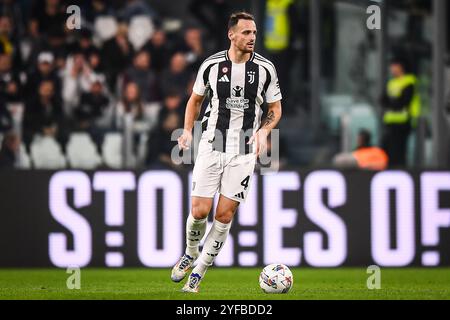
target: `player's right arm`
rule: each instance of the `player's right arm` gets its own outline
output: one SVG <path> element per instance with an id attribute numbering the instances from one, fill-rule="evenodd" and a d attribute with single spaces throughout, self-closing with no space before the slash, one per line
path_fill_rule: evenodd
<path id="1" fill-rule="evenodd" d="M 198 118 L 200 114 L 202 104 L 206 95 L 206 91 L 209 85 L 208 78 L 210 68 L 207 67 L 211 64 L 204 62 L 199 69 L 193 88 L 193 91 L 189 100 L 186 107 L 185 115 L 184 128 L 183 133 L 178 140 L 178 144 L 180 149 L 184 150 L 188 150 L 192 140 L 192 130 L 194 126 L 194 123 Z"/>
<path id="2" fill-rule="evenodd" d="M 192 140 L 192 130 L 195 122 L 198 118 L 200 114 L 202 104 L 205 97 L 197 94 L 193 92 L 187 104 L 185 114 L 184 128 L 183 133 L 178 139 L 178 144 L 180 149 L 184 150 L 188 150 Z"/>

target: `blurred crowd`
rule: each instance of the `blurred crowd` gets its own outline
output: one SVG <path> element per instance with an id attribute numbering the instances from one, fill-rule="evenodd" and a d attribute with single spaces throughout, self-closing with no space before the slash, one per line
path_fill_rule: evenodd
<path id="1" fill-rule="evenodd" d="M 181 28 L 164 25 L 158 14 L 147 2 L 139 0 L 117 1 L 96 0 L 80 2 L 81 28 L 71 30 L 68 25 L 67 7 L 78 1 L 50 0 L 33 0 L 27 13 L 15 0 L 1 0 L 0 5 L 0 137 L 2 144 L 0 155 L 0 166 L 17 166 L 21 152 L 32 161 L 26 160 L 19 166 L 26 167 L 39 167 L 34 157 L 40 155 L 45 158 L 47 152 L 39 151 L 39 147 L 53 145 L 65 155 L 71 152 L 68 148 L 80 141 L 92 143 L 100 156 L 107 134 L 122 132 L 125 125 L 133 127 L 133 145 L 134 163 L 148 166 L 173 165 L 167 158 L 171 151 L 170 135 L 174 129 L 182 127 L 186 100 L 192 89 L 196 71 L 203 60 L 217 48 L 205 47 L 201 28 L 197 25 L 185 25 Z M 58 167 L 72 166 L 68 158 L 68 162 L 56 162 L 52 165 Z M 42 159 L 43 167 L 51 167 L 52 159 Z M 88 136 L 88 140 L 76 139 L 78 133 L 78 138 Z"/>

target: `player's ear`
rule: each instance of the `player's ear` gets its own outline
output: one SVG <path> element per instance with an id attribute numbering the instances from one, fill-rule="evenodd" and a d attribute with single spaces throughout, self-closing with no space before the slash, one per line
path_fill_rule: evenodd
<path id="1" fill-rule="evenodd" d="M 234 38 L 234 33 L 231 27 L 228 31 L 228 37 L 231 42 Z"/>

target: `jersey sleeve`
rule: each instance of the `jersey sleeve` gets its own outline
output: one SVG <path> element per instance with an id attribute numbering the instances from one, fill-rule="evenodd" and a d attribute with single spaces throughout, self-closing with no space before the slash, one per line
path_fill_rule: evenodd
<path id="1" fill-rule="evenodd" d="M 269 70 L 270 78 L 270 82 L 267 89 L 266 94 L 266 102 L 268 103 L 272 103 L 281 100 L 282 98 L 278 77 L 275 68 L 270 68 Z"/>
<path id="2" fill-rule="evenodd" d="M 198 72 L 196 78 L 196 80 L 193 87 L 193 92 L 198 95 L 203 96 L 205 95 L 205 92 L 209 85 L 208 74 L 207 75 L 209 69 L 207 63 L 203 63 Z"/>

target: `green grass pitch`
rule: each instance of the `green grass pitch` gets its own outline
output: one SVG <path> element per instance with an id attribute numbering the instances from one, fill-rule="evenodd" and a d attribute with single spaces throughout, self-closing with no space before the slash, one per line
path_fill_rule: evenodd
<path id="1" fill-rule="evenodd" d="M 64 269 L 0 269 L 0 299 L 159 299 L 181 300 L 196 299 L 235 299 L 239 300 L 304 299 L 450 299 L 450 268 L 428 269 L 381 269 L 381 290 L 368 290 L 366 284 L 368 275 L 365 268 L 318 269 L 302 268 L 292 269 L 294 276 L 294 286 L 288 294 L 276 295 L 265 294 L 259 289 L 258 278 L 261 269 L 251 268 L 211 268 L 202 283 L 200 294 L 188 294 L 180 292 L 183 283 L 173 283 L 170 279 L 170 269 L 81 269 L 81 290 L 67 290 L 66 281 L 69 276 Z"/>

